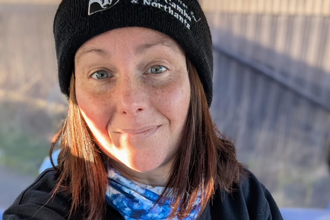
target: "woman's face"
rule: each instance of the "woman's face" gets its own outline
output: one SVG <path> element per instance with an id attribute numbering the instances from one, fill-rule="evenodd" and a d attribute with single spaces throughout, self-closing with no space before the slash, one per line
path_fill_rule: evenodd
<path id="1" fill-rule="evenodd" d="M 93 38 L 80 47 L 75 56 L 76 97 L 81 112 L 97 143 L 104 153 L 132 170 L 140 173 L 156 171 L 161 173 L 170 171 L 171 164 L 179 146 L 186 120 L 190 101 L 190 86 L 186 63 L 185 54 L 175 41 L 163 34 L 150 29 L 134 27 L 113 30 Z"/>

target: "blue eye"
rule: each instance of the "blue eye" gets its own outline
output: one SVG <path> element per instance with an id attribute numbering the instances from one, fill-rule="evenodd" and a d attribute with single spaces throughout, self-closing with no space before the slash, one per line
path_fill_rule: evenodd
<path id="1" fill-rule="evenodd" d="M 105 70 L 100 70 L 98 71 L 97 71 L 92 74 L 92 78 L 97 79 L 104 79 L 112 77 L 112 74 Z"/>
<path id="2" fill-rule="evenodd" d="M 168 69 L 165 67 L 160 65 L 156 65 L 151 67 L 147 70 L 147 73 L 159 74 L 164 72 Z"/>

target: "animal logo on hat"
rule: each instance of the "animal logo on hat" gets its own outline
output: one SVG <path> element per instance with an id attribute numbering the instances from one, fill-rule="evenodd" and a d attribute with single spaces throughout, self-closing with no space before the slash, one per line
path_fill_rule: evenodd
<path id="1" fill-rule="evenodd" d="M 120 0 L 90 0 L 89 3 L 88 11 L 88 15 L 91 15 L 96 13 L 99 12 L 109 9 L 116 5 Z"/>

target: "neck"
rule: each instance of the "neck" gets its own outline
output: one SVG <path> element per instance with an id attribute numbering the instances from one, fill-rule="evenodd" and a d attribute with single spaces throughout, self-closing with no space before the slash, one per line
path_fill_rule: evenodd
<path id="1" fill-rule="evenodd" d="M 115 169 L 119 172 L 125 177 L 133 181 L 147 185 L 154 186 L 152 187 L 159 186 L 166 186 L 168 179 L 170 171 L 170 169 L 166 166 L 161 166 L 154 170 L 153 170 L 146 172 L 140 172 L 132 169 L 128 167 L 120 162 L 110 159 L 109 164 Z"/>

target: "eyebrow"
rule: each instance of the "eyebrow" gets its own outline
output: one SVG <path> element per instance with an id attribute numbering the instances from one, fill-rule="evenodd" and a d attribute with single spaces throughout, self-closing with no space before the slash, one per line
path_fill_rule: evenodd
<path id="1" fill-rule="evenodd" d="M 178 47 L 174 42 L 170 41 L 165 38 L 161 38 L 161 39 L 154 42 L 150 43 L 143 44 L 137 47 L 135 53 L 138 54 L 144 53 L 147 49 L 160 45 L 163 45 L 168 47 L 172 49 L 174 52 L 179 53 Z"/>
<path id="2" fill-rule="evenodd" d="M 151 43 L 146 43 L 138 46 L 135 51 L 135 54 L 141 54 L 145 52 L 146 50 L 159 45 L 163 45 L 168 47 L 177 53 L 180 53 L 179 48 L 175 43 L 168 40 L 164 38 L 161 38 L 161 39 Z M 90 47 L 92 48 L 87 48 L 78 53 L 75 59 L 76 63 L 77 61 L 78 63 L 82 56 L 88 53 L 96 53 L 104 57 L 109 57 L 110 55 L 107 51 L 99 48 L 94 48 Z"/>
<path id="3" fill-rule="evenodd" d="M 80 58 L 84 55 L 88 53 L 92 53 L 93 52 L 99 54 L 100 56 L 107 57 L 109 56 L 108 52 L 106 50 L 95 48 L 87 48 L 83 50 L 79 53 L 77 55 L 75 59 L 76 62 L 79 62 Z"/>

